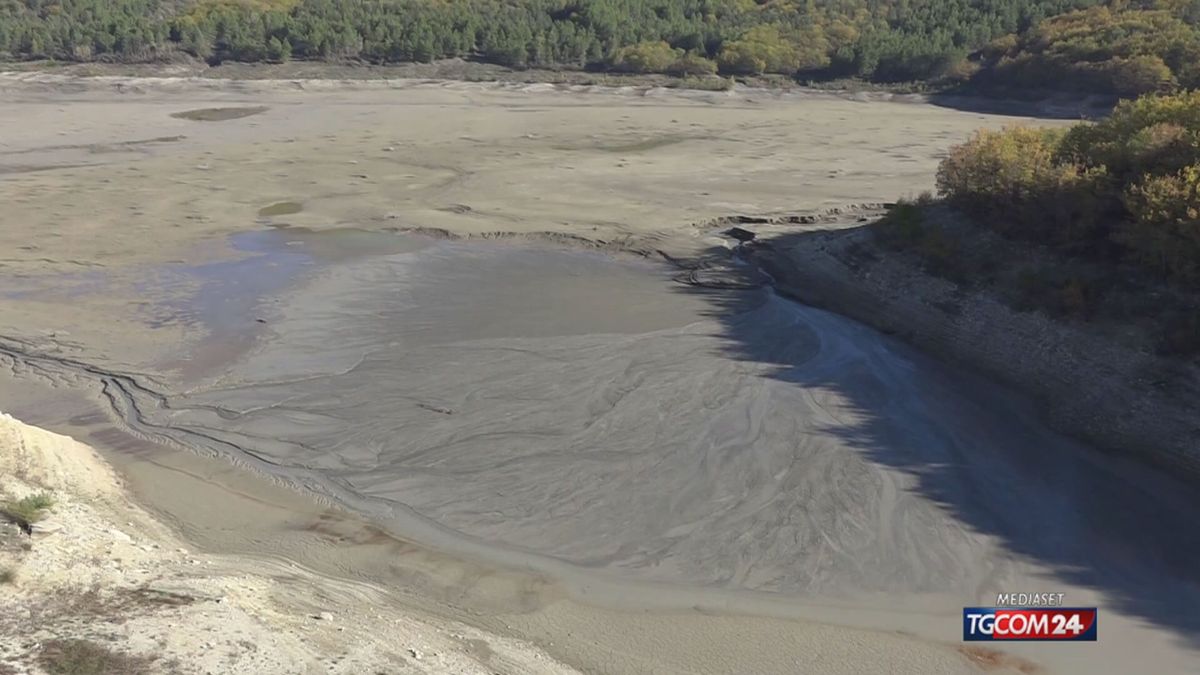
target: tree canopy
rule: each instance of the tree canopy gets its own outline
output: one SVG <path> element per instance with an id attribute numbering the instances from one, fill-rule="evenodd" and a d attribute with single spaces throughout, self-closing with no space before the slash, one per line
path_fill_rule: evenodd
<path id="1" fill-rule="evenodd" d="M 1045 86 L 1049 82 L 1057 83 L 1057 88 L 1108 92 L 1129 96 L 1200 86 L 1200 30 L 1196 27 L 1200 13 L 1200 2 L 1164 4 L 1168 8 L 1126 9 L 1098 6 L 1049 18 L 1019 36 L 1007 36 L 988 46 L 983 53 L 995 81 L 1019 86 Z"/>
<path id="2" fill-rule="evenodd" d="M 1168 95 L 1152 95 L 1119 103 L 1111 116 L 1097 123 L 1082 123 L 1064 131 L 1016 127 L 1000 131 L 982 131 L 965 144 L 953 148 L 938 170 L 938 188 L 952 203 L 1006 236 L 1033 241 L 1095 258 L 1126 258 L 1173 282 L 1192 288 L 1200 287 L 1200 91 Z"/>
<path id="3" fill-rule="evenodd" d="M 639 72 L 752 74 L 775 73 L 800 77 L 857 77 L 886 82 L 964 78 L 976 73 L 986 81 L 1022 87 L 1064 87 L 1132 95 L 1195 86 L 1200 78 L 1200 0 L 1158 0 L 1134 7 L 1121 0 L 669 0 L 0 0 L 0 58 L 153 62 L 182 52 L 209 61 L 356 60 L 382 64 L 465 57 L 516 67 L 593 68 Z"/>

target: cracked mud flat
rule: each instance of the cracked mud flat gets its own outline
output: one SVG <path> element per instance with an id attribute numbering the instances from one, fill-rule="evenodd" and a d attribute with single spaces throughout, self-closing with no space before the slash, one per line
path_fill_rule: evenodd
<path id="1" fill-rule="evenodd" d="M 195 92 L 187 82 L 143 83 L 136 99 L 113 102 L 92 83 L 64 99 L 54 82 L 0 113 L 19 120 L 38 110 L 67 130 L 43 129 L 41 142 L 12 139 L 13 161 L 61 166 L 1 183 L 10 199 L 5 231 L 3 353 L 17 384 L 3 387 L 4 405 L 34 405 L 24 382 L 52 382 L 59 392 L 96 388 L 117 424 L 136 437 L 233 460 L 327 496 L 417 543 L 476 563 L 527 571 L 553 591 L 532 583 L 505 621 L 564 661 L 603 671 L 643 672 L 663 662 L 684 672 L 790 672 L 788 662 L 830 671 L 810 626 L 758 616 L 854 625 L 955 643 L 961 606 L 990 603 L 997 591 L 1065 591 L 1073 604 L 1102 606 L 1105 636 L 1099 645 L 1005 646 L 1053 672 L 1132 672 L 1152 660 L 1156 672 L 1186 672 L 1195 655 L 1195 497 L 1168 479 L 1109 460 L 1043 429 L 1029 404 L 839 317 L 719 281 L 737 265 L 690 276 L 725 290 L 681 286 L 668 266 L 523 242 L 438 241 L 389 233 L 417 227 L 465 236 L 501 233 L 685 258 L 716 240 L 691 224 L 742 210 L 808 209 L 884 200 L 926 187 L 940 150 L 975 126 L 1007 120 L 917 106 L 824 100 L 760 101 L 755 95 L 645 98 L 595 92 L 497 91 L 463 85 L 410 85 L 396 92 L 316 86 L 301 97 L 281 82 Z M 261 103 L 270 108 L 260 115 L 202 125 L 169 117 L 173 111 Z M 141 488 L 187 527 L 191 496 L 171 480 Z M 837 652 L 844 673 L 909 652 L 891 647 Z M 352 557 L 340 544 L 326 552 L 339 573 L 372 576 L 383 562 Z M 955 672 L 971 664 L 951 661 L 908 660 L 904 672 Z M 237 544 L 270 555 L 298 555 L 255 532 Z M 832 132 L 854 119 L 861 142 L 845 145 Z M 242 537 L 217 520 L 212 539 Z M 181 134 L 169 143 L 116 144 Z M 121 152 L 92 153 L 101 140 Z"/>

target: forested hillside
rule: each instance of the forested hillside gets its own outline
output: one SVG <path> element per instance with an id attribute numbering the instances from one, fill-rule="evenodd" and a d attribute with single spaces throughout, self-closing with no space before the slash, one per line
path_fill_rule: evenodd
<path id="1" fill-rule="evenodd" d="M 955 147 L 941 165 L 938 174 L 939 189 L 952 203 L 1004 235 L 1052 246 L 1090 258 L 1126 258 L 1176 284 L 1200 288 L 1200 91 L 1168 96 L 1149 96 L 1119 104 L 1112 115 L 1095 124 L 1082 123 L 1065 130 L 1016 127 L 1000 131 L 982 131 L 965 144 Z"/>
<path id="2" fill-rule="evenodd" d="M 1123 100 L 1103 121 L 1053 129 L 1019 127 L 979 132 L 967 142 L 953 148 L 941 164 L 936 178 L 941 196 L 971 224 L 967 229 L 928 215 L 937 211 L 926 202 L 901 205 L 879 224 L 882 242 L 918 253 L 930 271 L 968 286 L 990 288 L 1009 298 L 1020 309 L 1039 309 L 1084 320 L 1098 319 L 1123 326 L 1139 324 L 1150 328 L 1162 353 L 1200 356 L 1200 171 L 1200 91 Z M 978 227 L 995 237 L 980 236 Z"/>
<path id="3" fill-rule="evenodd" d="M 1130 94 L 1194 85 L 1198 76 L 1200 0 L 1153 0 L 1141 5 L 1093 0 L 0 0 L 0 58 L 151 62 L 185 54 L 210 61 L 357 60 L 375 63 L 419 62 L 461 56 L 517 67 L 586 68 L 685 75 L 776 73 L 800 78 L 855 77 L 885 82 L 928 80 L 962 81 L 977 74 L 983 81 L 1016 86 L 1065 87 Z"/>
<path id="4" fill-rule="evenodd" d="M 986 75 L 992 81 L 1018 87 L 1043 86 L 1051 82 L 1059 89 L 1112 92 L 1126 96 L 1200 86 L 1200 3 L 1193 0 L 1158 2 L 1155 9 L 1118 9 L 1107 6 L 1099 6 L 1050 18 L 1020 35 L 1009 35 L 995 41 L 984 50 L 982 56 L 989 71 Z"/>

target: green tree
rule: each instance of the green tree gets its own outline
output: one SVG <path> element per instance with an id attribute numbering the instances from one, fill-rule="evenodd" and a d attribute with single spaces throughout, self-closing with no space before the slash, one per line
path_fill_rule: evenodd
<path id="1" fill-rule="evenodd" d="M 938 187 L 951 203 L 1001 234 L 1035 241 L 1108 261 L 1120 254 L 1183 286 L 1200 286 L 1200 91 L 1169 95 L 1151 95 L 1120 103 L 1109 117 L 1096 123 L 1080 123 L 1065 131 L 1022 128 L 980 132 L 969 141 L 952 149 L 938 169 Z"/>
<path id="2" fill-rule="evenodd" d="M 619 70 L 638 73 L 659 73 L 664 72 L 679 61 L 683 51 L 674 49 L 669 44 L 663 41 L 645 42 L 620 48 L 616 53 L 613 60 L 613 66 Z"/>
<path id="3" fill-rule="evenodd" d="M 696 52 L 687 52 L 679 57 L 676 61 L 667 67 L 666 72 L 680 76 L 694 76 L 698 77 L 715 75 L 718 68 L 717 63 L 704 57 Z"/>
<path id="4" fill-rule="evenodd" d="M 1106 167 L 1089 167 L 1061 161 L 1058 146 L 1063 136 L 1061 131 L 1022 127 L 1013 127 L 998 131 L 980 131 L 968 142 L 952 149 L 938 168 L 937 179 L 939 192 L 965 211 L 983 219 L 1003 234 L 1057 244 L 1094 239 L 1104 236 L 1101 214 L 1107 207 Z"/>
<path id="5" fill-rule="evenodd" d="M 800 57 L 795 45 L 785 40 L 777 26 L 771 25 L 753 27 L 739 39 L 724 45 L 718 57 L 718 63 L 721 71 L 738 74 L 760 74 L 765 72 L 790 74 L 796 72 L 800 66 Z"/>
<path id="6" fill-rule="evenodd" d="M 1119 230 L 1119 240 L 1131 249 L 1135 258 L 1165 275 L 1189 283 L 1200 283 L 1200 162 L 1187 167 L 1174 174 L 1163 176 L 1148 175 L 1127 188 L 1125 198 L 1131 217 Z"/>

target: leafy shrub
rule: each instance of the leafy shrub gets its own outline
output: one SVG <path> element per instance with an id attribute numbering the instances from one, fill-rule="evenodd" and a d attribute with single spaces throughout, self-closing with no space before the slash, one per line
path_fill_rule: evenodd
<path id="1" fill-rule="evenodd" d="M 27 523 L 35 522 L 41 519 L 46 511 L 54 505 L 54 500 L 49 494 L 44 493 L 33 494 L 19 500 L 6 502 L 0 506 L 0 512 L 10 517 L 15 518 Z"/>
<path id="2" fill-rule="evenodd" d="M 1200 150 L 1200 92 L 1186 92 L 1168 96 L 1148 96 L 1120 103 L 1109 117 L 1096 124 L 1082 124 L 1072 127 L 1061 141 L 1058 161 L 1080 163 L 1094 167 L 1104 166 L 1119 181 L 1128 182 L 1144 173 L 1167 174 L 1174 173 L 1194 162 Z"/>
<path id="3" fill-rule="evenodd" d="M 1106 209 L 1105 167 L 1088 167 L 1059 161 L 1057 147 L 1063 136 L 1061 131 L 1023 127 L 1013 127 L 999 131 L 980 131 L 968 142 L 952 149 L 938 168 L 937 183 L 940 192 L 963 210 L 987 220 L 988 224 L 1004 234 L 1058 243 L 1098 237 L 1104 222 L 1097 217 Z"/>
<path id="4" fill-rule="evenodd" d="M 1176 9 L 1114 8 L 1107 6 L 1092 7 L 1047 18 L 1021 36 L 997 38 L 981 52 L 993 78 L 1003 83 L 1020 86 L 1045 86 L 1053 82 L 1053 87 L 1106 92 L 1131 97 L 1154 92 L 1164 92 L 1195 85 L 1196 63 L 1200 58 L 1200 32 L 1194 20 L 1187 17 L 1188 3 L 1179 3 Z"/>
<path id="5" fill-rule="evenodd" d="M 1088 320 L 1097 312 L 1104 294 L 1102 281 L 1063 267 L 1039 264 L 1026 266 L 1017 273 L 1012 289 L 1011 303 L 1015 308 L 1025 311 L 1039 310 L 1056 317 L 1069 317 Z"/>
<path id="6" fill-rule="evenodd" d="M 1098 260 L 1120 255 L 1174 282 L 1187 286 L 1200 286 L 1200 91 L 1169 95 L 1153 95 L 1119 104 L 1110 117 L 1096 124 L 1079 124 L 1064 132 L 1022 128 L 980 132 L 966 143 L 952 149 L 938 169 L 938 190 L 954 204 L 998 232 L 1010 237 L 1031 240 Z M 1082 295 L 1065 290 L 1083 305 Z"/>
<path id="7" fill-rule="evenodd" d="M 666 73 L 683 77 L 700 77 L 714 75 L 717 71 L 717 64 L 694 51 L 685 52 L 681 49 L 671 47 L 668 43 L 660 41 L 642 43 L 622 48 L 615 53 L 612 62 L 613 68 L 620 71 L 638 73 Z"/>
<path id="8" fill-rule="evenodd" d="M 637 73 L 647 73 L 664 72 L 679 60 L 683 51 L 673 49 L 669 44 L 663 41 L 656 42 L 646 42 L 624 47 L 618 50 L 613 60 L 613 66 L 619 70 Z"/>
<path id="9" fill-rule="evenodd" d="M 878 239 L 893 248 L 904 249 L 915 247 L 922 240 L 926 231 L 923 213 L 919 205 L 908 201 L 900 201 L 879 221 L 875 231 Z"/>
<path id="10" fill-rule="evenodd" d="M 925 263 L 925 269 L 930 273 L 948 279 L 957 283 L 964 284 L 970 281 L 969 270 L 963 260 L 960 242 L 940 229 L 934 228 L 927 228 L 924 235 L 918 243 L 915 250 Z"/>
<path id="11" fill-rule="evenodd" d="M 1165 176 L 1149 175 L 1126 189 L 1126 203 L 1132 217 L 1124 223 L 1119 233 L 1119 238 L 1143 264 L 1156 269 L 1164 275 L 1190 282 L 1200 282 L 1200 162 L 1183 169 L 1176 174 Z"/>
<path id="12" fill-rule="evenodd" d="M 715 75 L 718 69 L 716 62 L 706 58 L 696 52 L 686 52 L 665 69 L 670 74 L 685 77 L 701 77 Z"/>
<path id="13" fill-rule="evenodd" d="M 1115 57 L 1109 61 L 1107 72 L 1113 92 L 1125 96 L 1136 96 L 1150 92 L 1170 91 L 1177 87 L 1178 82 L 1172 70 L 1159 55 L 1145 54 L 1127 58 Z"/>
<path id="14" fill-rule="evenodd" d="M 795 46 L 783 38 L 777 26 L 767 26 L 754 27 L 740 39 L 726 44 L 717 57 L 720 71 L 734 74 L 795 73 L 800 67 L 800 56 Z"/>
<path id="15" fill-rule="evenodd" d="M 919 257 L 929 273 L 960 283 L 967 283 L 970 279 L 968 264 L 964 261 L 959 241 L 939 227 L 928 223 L 923 210 L 926 205 L 921 200 L 917 202 L 901 201 L 878 222 L 874 231 L 877 240 L 893 249 L 911 251 Z"/>

